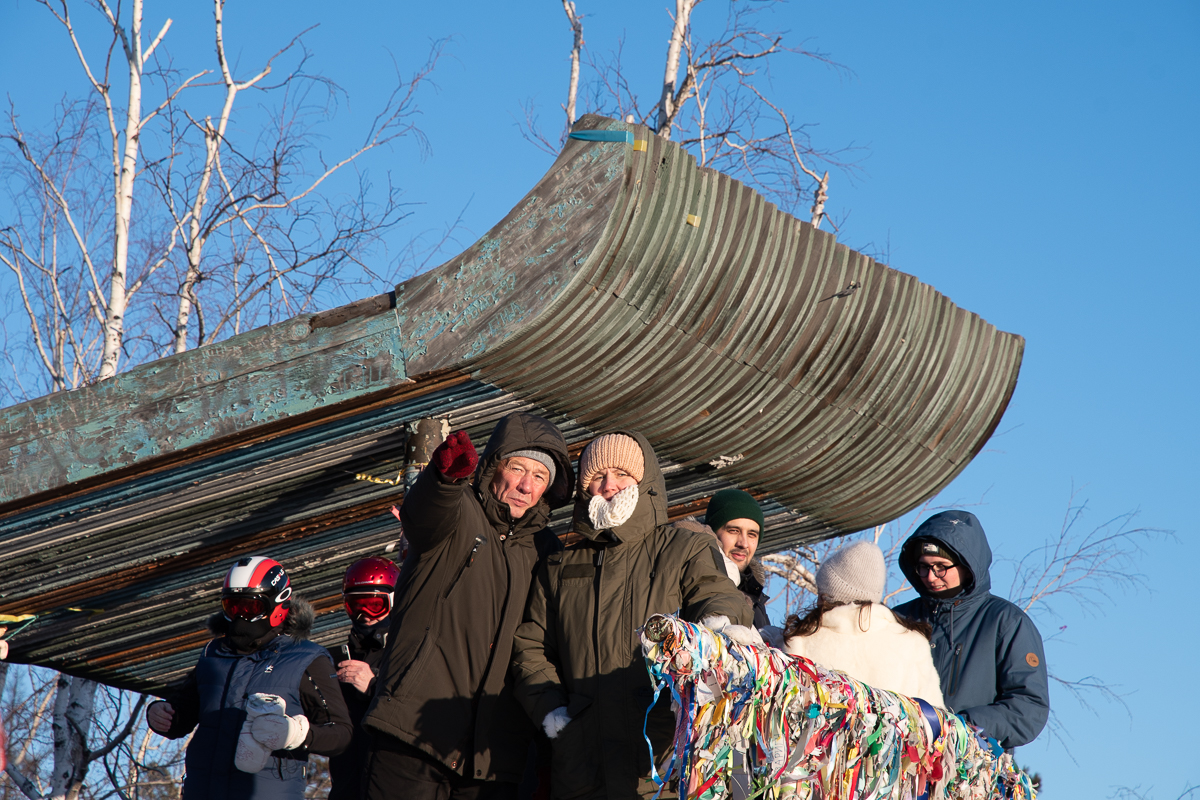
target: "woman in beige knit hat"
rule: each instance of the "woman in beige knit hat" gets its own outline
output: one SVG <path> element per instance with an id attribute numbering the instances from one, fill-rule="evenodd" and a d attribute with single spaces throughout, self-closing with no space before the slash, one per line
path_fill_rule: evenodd
<path id="1" fill-rule="evenodd" d="M 868 685 L 912 697 L 918 697 L 935 706 L 945 707 L 939 677 L 932 660 L 927 629 L 895 614 L 881 602 L 886 578 L 886 567 L 881 549 L 873 543 L 860 541 L 839 548 L 824 561 L 816 576 L 818 601 L 803 617 L 791 616 L 787 621 L 785 650 L 790 654 L 806 657 L 825 668 L 839 670 Z"/>
<path id="2" fill-rule="evenodd" d="M 649 442 L 637 432 L 621 431 L 597 437 L 581 454 L 572 531 L 581 537 L 561 553 L 548 555 L 538 570 L 525 615 L 515 637 L 513 665 L 517 696 L 532 720 L 553 740 L 551 789 L 554 800 L 652 796 L 659 788 L 650 778 L 650 759 L 645 736 L 649 737 L 660 760 L 670 753 L 675 724 L 668 694 L 664 692 L 646 717 L 653 695 L 636 631 L 653 614 L 669 613 L 722 630 L 731 636 L 756 636 L 747 626 L 752 620 L 751 608 L 725 573 L 723 559 L 711 535 L 680 530 L 669 524 L 665 482 Z"/>

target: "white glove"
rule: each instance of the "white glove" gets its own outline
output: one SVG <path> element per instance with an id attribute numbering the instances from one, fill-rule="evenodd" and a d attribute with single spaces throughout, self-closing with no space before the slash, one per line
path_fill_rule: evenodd
<path id="1" fill-rule="evenodd" d="M 765 646 L 761 636 L 754 629 L 744 626 L 731 624 L 730 619 L 724 615 L 709 615 L 701 620 L 701 624 L 713 631 L 722 633 L 738 644 L 746 645 Z"/>
<path id="2" fill-rule="evenodd" d="M 742 645 L 749 646 L 766 647 L 764 640 L 757 630 L 751 627 L 731 624 L 725 627 L 721 632 L 734 642 Z"/>
<path id="3" fill-rule="evenodd" d="M 773 648 L 783 650 L 785 646 L 785 639 L 783 629 L 777 626 L 769 625 L 758 630 L 765 642 Z"/>
<path id="4" fill-rule="evenodd" d="M 270 716 L 286 716 L 286 701 L 276 695 L 256 693 L 251 695 L 246 704 L 247 717 L 239 734 L 234 763 L 236 768 L 247 773 L 256 773 L 265 768 L 270 759 L 270 754 L 274 748 L 266 747 L 253 736 L 253 725 L 256 720 Z"/>
<path id="5" fill-rule="evenodd" d="M 303 715 L 290 716 L 284 715 L 265 715 L 254 719 L 251 731 L 254 739 L 270 751 L 296 749 L 303 744 L 308 734 L 310 725 L 308 719 Z"/>
<path id="6" fill-rule="evenodd" d="M 550 739 L 555 739 L 571 720 L 566 706 L 562 706 L 547 714 L 543 722 L 543 727 L 546 734 Z"/>

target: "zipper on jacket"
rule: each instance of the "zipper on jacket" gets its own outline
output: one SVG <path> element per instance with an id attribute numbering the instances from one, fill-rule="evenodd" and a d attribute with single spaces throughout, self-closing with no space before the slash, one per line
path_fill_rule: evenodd
<path id="1" fill-rule="evenodd" d="M 599 649 L 599 635 L 598 631 L 601 600 L 601 580 L 602 576 L 601 569 L 604 561 L 605 549 L 602 547 L 598 549 L 595 562 L 596 572 L 594 583 L 595 594 L 593 618 L 593 648 L 595 663 L 595 674 L 597 678 L 597 691 L 599 684 L 599 679 L 601 675 L 601 667 Z"/>
<path id="2" fill-rule="evenodd" d="M 957 691 L 960 675 L 960 664 L 963 647 L 963 643 L 957 643 L 954 649 L 954 658 L 952 663 L 951 686 L 947 694 L 953 694 Z"/>
<path id="3" fill-rule="evenodd" d="M 474 558 L 479 548 L 486 541 L 481 537 L 476 535 L 474 545 L 454 579 L 447 588 L 442 599 L 447 599 L 462 577 L 464 572 L 473 565 Z"/>

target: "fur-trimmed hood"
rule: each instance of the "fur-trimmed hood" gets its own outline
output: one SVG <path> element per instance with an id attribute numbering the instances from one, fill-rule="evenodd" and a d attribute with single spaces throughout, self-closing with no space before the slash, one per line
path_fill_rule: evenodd
<path id="1" fill-rule="evenodd" d="M 743 572 L 744 577 L 752 577 L 758 584 L 760 592 L 766 586 L 767 578 L 767 574 L 765 568 L 760 560 L 756 557 L 753 557 Z"/>
<path id="2" fill-rule="evenodd" d="M 309 602 L 293 594 L 290 600 L 291 604 L 288 615 L 281 629 L 281 633 L 292 637 L 297 640 L 308 640 L 315 620 L 315 610 Z M 215 636 L 219 637 L 227 635 L 229 622 L 222 612 L 218 611 L 207 619 L 207 627 Z"/>
<path id="3" fill-rule="evenodd" d="M 710 526 L 706 525 L 694 516 L 689 516 L 673 523 L 675 527 L 695 533 L 705 533 L 713 538 L 723 559 L 726 574 L 735 585 L 741 587 L 742 575 L 737 565 L 724 551 L 719 540 Z"/>

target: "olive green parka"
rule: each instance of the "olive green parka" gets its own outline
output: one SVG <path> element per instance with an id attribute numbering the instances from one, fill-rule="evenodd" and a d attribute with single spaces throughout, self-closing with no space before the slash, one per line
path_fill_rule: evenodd
<path id="1" fill-rule="evenodd" d="M 457 773 L 476 780 L 521 781 L 534 728 L 514 698 L 509 667 L 514 632 L 521 620 L 539 556 L 562 549 L 558 540 L 546 527 L 551 507 L 568 503 L 574 478 L 565 440 L 551 422 L 519 411 L 502 419 L 493 431 L 472 480 L 448 481 L 433 465 L 427 466 L 404 500 L 400 515 L 410 547 L 397 583 L 386 651 L 380 664 L 375 696 L 362 723 L 375 735 L 387 735 L 417 748 Z M 534 447 L 550 454 L 556 465 L 556 477 L 539 502 L 514 521 L 507 505 L 497 500 L 489 487 L 503 454 Z"/>
<path id="2" fill-rule="evenodd" d="M 670 749 L 675 720 L 664 692 L 647 721 L 646 714 L 654 693 L 641 651 L 638 630 L 654 613 L 678 613 L 693 623 L 711 615 L 725 615 L 735 624 L 750 625 L 752 610 L 728 577 L 713 537 L 669 526 L 665 483 L 650 443 L 638 433 L 619 431 L 638 441 L 646 461 L 637 506 L 627 523 L 605 531 L 593 528 L 588 517 L 589 495 L 577 490 L 572 529 L 584 537 L 581 541 L 547 557 L 538 570 L 525 615 L 514 640 L 513 661 L 517 698 L 539 727 L 549 713 L 564 705 L 572 719 L 553 741 L 552 796 L 556 800 L 579 798 L 632 798 L 649 791 L 650 755 L 643 732 L 644 720 L 659 761 Z"/>

